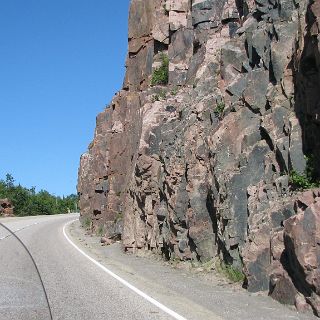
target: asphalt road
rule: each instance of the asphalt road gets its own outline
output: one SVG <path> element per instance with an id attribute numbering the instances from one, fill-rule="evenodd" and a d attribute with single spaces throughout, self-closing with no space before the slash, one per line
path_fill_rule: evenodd
<path id="1" fill-rule="evenodd" d="M 122 254 L 119 244 L 107 247 L 101 247 L 96 238 L 87 236 L 79 227 L 79 222 L 65 228 L 66 222 L 77 219 L 77 215 L 59 215 L 53 216 L 0 219 L 7 226 L 15 232 L 28 248 L 37 264 L 46 289 L 54 320 L 61 319 L 93 320 L 122 319 L 213 319 L 238 319 L 254 320 L 263 319 L 314 319 L 313 315 L 300 315 L 266 297 L 250 295 L 244 291 L 227 288 L 181 271 L 175 270 L 156 261 Z M 0 318 L 4 320 L 11 319 L 50 319 L 45 307 L 46 303 L 40 281 L 30 258 L 17 241 L 0 227 Z M 67 238 L 75 245 L 74 247 Z"/>

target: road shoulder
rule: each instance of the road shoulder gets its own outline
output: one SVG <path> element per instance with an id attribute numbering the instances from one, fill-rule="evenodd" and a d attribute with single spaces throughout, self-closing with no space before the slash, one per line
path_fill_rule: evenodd
<path id="1" fill-rule="evenodd" d="M 270 320 L 277 319 L 316 319 L 312 314 L 299 314 L 291 308 L 282 305 L 263 295 L 250 294 L 238 285 L 229 284 L 222 278 L 217 276 L 212 272 L 203 272 L 200 267 L 190 269 L 174 264 L 175 268 L 171 265 L 155 256 L 139 256 L 124 254 L 120 243 L 116 243 L 109 246 L 101 246 L 99 237 L 87 234 L 77 220 L 68 226 L 67 230 L 68 234 L 74 243 L 91 257 L 113 272 L 144 292 L 189 319 L 246 319 L 251 320 L 266 319 Z"/>

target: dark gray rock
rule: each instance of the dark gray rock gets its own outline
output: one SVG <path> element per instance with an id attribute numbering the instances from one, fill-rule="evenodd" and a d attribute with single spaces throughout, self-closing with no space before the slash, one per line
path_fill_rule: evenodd
<path id="1" fill-rule="evenodd" d="M 195 26 L 206 23 L 206 25 L 205 29 L 209 28 L 212 26 L 218 26 L 214 24 L 216 21 L 217 25 L 220 22 L 224 5 L 225 4 L 225 0 L 205 0 L 201 2 L 197 2 L 197 3 L 192 5 L 192 24 Z"/>
<path id="2" fill-rule="evenodd" d="M 269 73 L 262 69 L 257 69 L 249 73 L 247 77 L 247 87 L 244 91 L 243 95 L 244 99 L 251 109 L 259 111 L 263 113 L 265 109 L 267 100 L 266 96 L 269 83 Z"/>
<path id="3" fill-rule="evenodd" d="M 247 277 L 248 285 L 248 291 L 253 292 L 265 291 L 269 290 L 269 277 L 267 271 L 267 270 L 270 265 L 270 260 L 269 258 L 270 254 L 270 250 L 266 249 L 259 254 L 260 255 L 256 257 L 256 262 L 251 264 L 247 264 L 247 273 L 251 275 Z"/>
<path id="4" fill-rule="evenodd" d="M 301 139 L 302 135 L 302 133 L 300 125 L 297 120 L 293 120 L 295 121 L 291 121 L 291 128 L 290 141 L 289 154 L 290 168 L 298 173 L 302 174 L 305 172 L 306 166 L 306 160 L 303 151 L 303 144 Z"/>
<path id="5" fill-rule="evenodd" d="M 222 47 L 221 52 L 221 57 L 222 73 L 224 72 L 223 70 L 228 66 L 232 65 L 237 71 L 241 72 L 243 63 L 248 60 L 244 49 L 243 44 L 238 41 L 234 40 L 228 42 Z"/>
<path id="6" fill-rule="evenodd" d="M 298 27 L 296 22 L 288 22 L 284 23 L 278 23 L 274 25 L 277 41 L 273 41 L 271 44 L 271 61 L 272 71 L 273 75 L 278 83 L 283 77 L 284 72 L 290 62 L 292 58 L 293 48 L 293 44 L 295 36 L 296 36 L 297 28 Z"/>
<path id="7" fill-rule="evenodd" d="M 246 75 L 240 75 L 232 82 L 229 85 L 226 89 L 226 91 L 235 96 L 239 98 L 241 98 L 245 89 L 246 89 L 247 85 L 247 79 Z"/>

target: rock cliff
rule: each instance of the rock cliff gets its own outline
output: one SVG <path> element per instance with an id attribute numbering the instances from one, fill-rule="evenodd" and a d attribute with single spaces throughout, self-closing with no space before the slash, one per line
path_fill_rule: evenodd
<path id="1" fill-rule="evenodd" d="M 320 314 L 320 229 L 320 190 L 316 189 L 320 172 L 320 124 L 319 120 L 320 100 L 320 66 L 319 43 L 320 1 L 306 0 L 132 0 L 129 17 L 127 69 L 122 90 L 116 95 L 110 105 L 98 116 L 94 139 L 80 161 L 78 188 L 82 220 L 89 221 L 93 232 L 102 232 L 108 237 L 121 237 L 125 251 L 149 250 L 162 255 L 166 259 L 195 260 L 205 261 L 218 257 L 227 264 L 244 272 L 246 279 L 244 285 L 251 291 L 268 291 L 272 297 L 284 303 L 295 304 L 301 310 L 311 306 L 316 314 Z"/>

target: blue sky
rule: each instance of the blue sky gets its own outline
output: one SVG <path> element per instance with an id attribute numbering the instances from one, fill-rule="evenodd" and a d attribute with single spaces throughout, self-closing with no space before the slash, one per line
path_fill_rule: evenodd
<path id="1" fill-rule="evenodd" d="M 0 0 L 0 127 L 0 178 L 4 178 L 6 173 L 11 173 L 17 182 L 27 187 L 36 186 L 37 190 L 44 189 L 57 195 L 67 195 L 76 191 L 77 172 L 81 153 L 85 152 L 93 137 L 96 115 L 102 111 L 122 85 L 125 69 L 125 60 L 127 49 L 127 27 L 129 0 L 112 1 L 108 0 Z"/>

